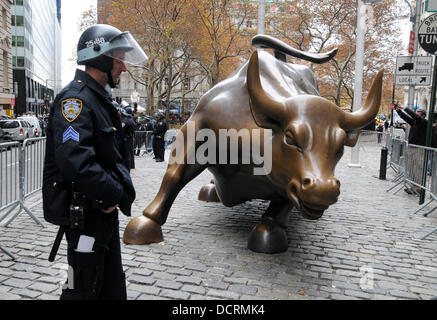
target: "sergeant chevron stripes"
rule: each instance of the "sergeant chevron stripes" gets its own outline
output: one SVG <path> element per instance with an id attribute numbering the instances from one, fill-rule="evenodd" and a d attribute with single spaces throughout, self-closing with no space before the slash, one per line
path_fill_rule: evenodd
<path id="1" fill-rule="evenodd" d="M 74 130 L 70 125 L 69 128 L 64 132 L 63 137 L 63 143 L 64 143 L 70 139 L 75 140 L 73 141 L 79 142 L 79 133 Z"/>

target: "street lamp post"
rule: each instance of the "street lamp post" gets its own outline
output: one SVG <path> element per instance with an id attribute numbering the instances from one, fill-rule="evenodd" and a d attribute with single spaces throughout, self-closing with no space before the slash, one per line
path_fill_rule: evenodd
<path id="1" fill-rule="evenodd" d="M 257 28 L 258 34 L 264 34 L 265 30 L 265 1 L 263 0 L 259 0 L 258 5 L 258 30 Z"/>
<path id="2" fill-rule="evenodd" d="M 379 0 L 358 0 L 357 17 L 356 43 L 355 66 L 354 94 L 353 101 L 353 111 L 357 111 L 361 108 L 362 100 L 362 80 L 363 76 L 364 54 L 364 37 L 366 29 L 366 5 L 376 4 Z M 350 167 L 361 167 L 359 160 L 359 145 L 358 145 L 352 149 L 351 154 L 351 162 L 347 165 Z"/>
<path id="3" fill-rule="evenodd" d="M 416 1 L 416 12 L 413 16 L 413 12 L 412 7 L 408 0 L 403 0 L 408 4 L 410 11 L 410 20 L 413 24 L 414 40 L 414 49 L 411 55 L 413 56 L 417 55 L 418 51 L 418 37 L 417 37 L 420 24 L 421 2 L 423 1 Z M 410 84 L 408 94 L 408 107 L 413 108 L 414 106 L 415 86 Z"/>

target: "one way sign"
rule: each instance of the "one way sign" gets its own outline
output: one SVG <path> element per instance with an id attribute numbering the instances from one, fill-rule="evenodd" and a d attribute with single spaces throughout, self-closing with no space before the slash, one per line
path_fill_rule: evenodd
<path id="1" fill-rule="evenodd" d="M 398 56 L 397 59 L 395 74 L 395 85 L 406 86 L 412 85 L 419 86 L 431 86 L 432 61 L 432 57 L 424 56 Z"/>

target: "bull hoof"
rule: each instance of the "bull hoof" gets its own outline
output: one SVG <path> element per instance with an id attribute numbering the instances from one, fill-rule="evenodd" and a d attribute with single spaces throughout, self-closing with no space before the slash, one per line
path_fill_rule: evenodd
<path id="1" fill-rule="evenodd" d="M 219 199 L 216 191 L 215 184 L 211 183 L 204 185 L 201 189 L 198 196 L 198 200 L 208 202 L 220 202 L 220 199 Z"/>
<path id="2" fill-rule="evenodd" d="M 264 253 L 270 253 L 268 254 L 284 252 L 288 249 L 288 244 L 285 229 L 274 222 L 270 221 L 264 222 L 266 223 L 261 223 L 254 228 L 249 235 L 248 246 L 249 249 L 255 252 Z"/>
<path id="3" fill-rule="evenodd" d="M 134 244 L 138 245 L 143 244 L 158 243 L 163 241 L 163 238 L 161 226 L 151 219 L 145 216 L 140 216 L 131 220 L 126 227 L 123 237 L 123 242 L 127 244 Z"/>

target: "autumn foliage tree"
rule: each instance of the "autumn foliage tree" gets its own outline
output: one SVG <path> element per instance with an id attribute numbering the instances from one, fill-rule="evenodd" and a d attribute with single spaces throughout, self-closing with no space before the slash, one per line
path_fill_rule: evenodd
<path id="1" fill-rule="evenodd" d="M 353 97 L 354 71 L 356 48 L 357 1 L 349 0 L 319 0 L 316 6 L 311 0 L 302 0 L 298 1 L 276 1 L 275 5 L 280 13 L 269 17 L 269 23 L 273 33 L 286 42 L 292 44 L 301 50 L 316 52 L 328 51 L 336 47 L 339 49 L 335 58 L 328 63 L 318 66 L 312 66 L 319 80 L 320 94 L 331 100 L 339 106 L 344 107 L 352 106 Z M 395 58 L 401 45 L 399 25 L 394 22 L 403 17 L 402 13 L 403 9 L 398 5 L 396 0 L 385 0 L 367 8 L 367 30 L 365 36 L 365 51 L 363 77 L 363 91 L 367 92 L 374 77 L 379 69 L 386 69 L 382 106 L 388 106 L 391 100 L 393 77 L 390 70 L 394 70 Z"/>
<path id="2" fill-rule="evenodd" d="M 157 96 L 158 107 L 163 99 L 170 104 L 170 96 L 179 83 L 189 78 L 206 79 L 210 88 L 228 76 L 246 60 L 254 49 L 250 44 L 252 36 L 256 34 L 258 5 L 256 1 L 242 0 L 123 0 L 114 1 L 104 0 L 100 1 L 99 14 L 100 21 L 111 24 L 123 30 L 128 30 L 133 34 L 150 58 L 149 62 L 142 72 L 131 72 L 133 77 L 147 86 L 147 109 L 150 114 L 154 104 L 153 97 Z M 318 52 L 328 51 L 335 47 L 339 49 L 336 57 L 328 63 L 316 66 L 308 63 L 314 71 L 319 81 L 321 95 L 331 100 L 340 107 L 351 107 L 353 99 L 357 6 L 357 0 L 320 0 L 316 2 L 309 0 L 297 0 L 293 1 L 274 0 L 266 2 L 266 33 L 278 38 L 303 51 Z M 394 69 L 395 59 L 401 44 L 399 40 L 400 31 L 398 25 L 393 22 L 405 16 L 405 8 L 401 8 L 395 0 L 383 0 L 372 6 L 368 6 L 363 88 L 366 94 L 377 71 L 383 68 L 386 72 L 382 105 L 387 106 L 391 100 L 392 76 L 390 71 Z M 307 63 L 302 61 L 296 63 Z"/>

